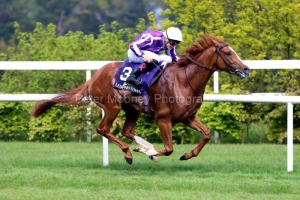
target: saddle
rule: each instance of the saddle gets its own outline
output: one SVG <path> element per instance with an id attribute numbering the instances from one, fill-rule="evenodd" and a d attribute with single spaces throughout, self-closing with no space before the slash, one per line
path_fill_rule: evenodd
<path id="1" fill-rule="evenodd" d="M 126 90 L 131 91 L 134 95 L 138 95 L 143 97 L 143 100 L 144 108 L 146 112 L 150 112 L 150 110 L 148 100 L 148 93 L 149 89 L 163 73 L 163 69 L 164 70 L 161 66 L 161 61 L 160 63 L 156 62 L 148 63 L 134 63 L 124 59 L 123 63 L 119 69 L 116 74 L 114 85 L 114 88 L 116 88 L 120 90 Z M 136 68 L 138 68 L 143 72 L 136 78 L 142 83 L 138 86 L 137 86 L 133 84 L 127 83 L 126 80 L 129 76 Z"/>

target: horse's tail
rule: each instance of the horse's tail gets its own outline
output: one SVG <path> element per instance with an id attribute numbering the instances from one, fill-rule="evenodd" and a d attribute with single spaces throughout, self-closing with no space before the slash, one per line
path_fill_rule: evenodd
<path id="1" fill-rule="evenodd" d="M 72 89 L 68 91 L 61 93 L 51 99 L 47 100 L 42 100 L 37 103 L 36 104 L 32 109 L 30 112 L 31 116 L 38 117 L 50 108 L 56 104 L 71 105 L 80 105 L 80 106 L 89 104 L 91 100 L 90 100 L 88 91 L 88 87 L 90 83 L 90 80 L 89 80 L 77 88 Z"/>

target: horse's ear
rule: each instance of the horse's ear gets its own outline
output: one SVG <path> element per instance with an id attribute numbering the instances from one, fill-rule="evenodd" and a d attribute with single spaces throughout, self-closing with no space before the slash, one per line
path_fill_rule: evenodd
<path id="1" fill-rule="evenodd" d="M 219 39 L 212 35 L 208 35 L 210 34 L 206 35 L 206 38 L 210 40 L 211 42 L 212 43 L 216 45 L 219 43 L 223 42 L 223 41 Z"/>
<path id="2" fill-rule="evenodd" d="M 216 39 L 211 38 L 211 41 L 215 44 L 219 43 L 215 40 Z"/>
<path id="3" fill-rule="evenodd" d="M 211 40 L 213 43 L 213 45 L 214 43 L 216 47 L 217 46 L 219 42 L 219 41 L 215 39 L 211 39 Z"/>

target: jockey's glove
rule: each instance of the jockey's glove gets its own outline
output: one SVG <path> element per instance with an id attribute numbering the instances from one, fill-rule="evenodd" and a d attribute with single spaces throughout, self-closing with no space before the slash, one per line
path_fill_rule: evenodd
<path id="1" fill-rule="evenodd" d="M 152 62 L 152 58 L 148 55 L 144 54 L 143 57 L 144 61 L 149 63 Z"/>

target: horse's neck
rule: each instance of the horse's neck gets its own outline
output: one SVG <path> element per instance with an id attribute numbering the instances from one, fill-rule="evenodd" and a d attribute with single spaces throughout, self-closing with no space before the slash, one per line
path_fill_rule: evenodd
<path id="1" fill-rule="evenodd" d="M 198 96 L 203 94 L 206 86 L 214 71 L 203 68 L 195 64 L 191 63 L 190 65 L 186 66 L 186 71 L 187 77 L 189 81 L 190 86 L 190 90 L 194 93 L 195 96 Z M 204 64 L 200 63 L 203 65 L 209 68 L 211 68 L 213 67 L 213 63 L 208 63 Z"/>

